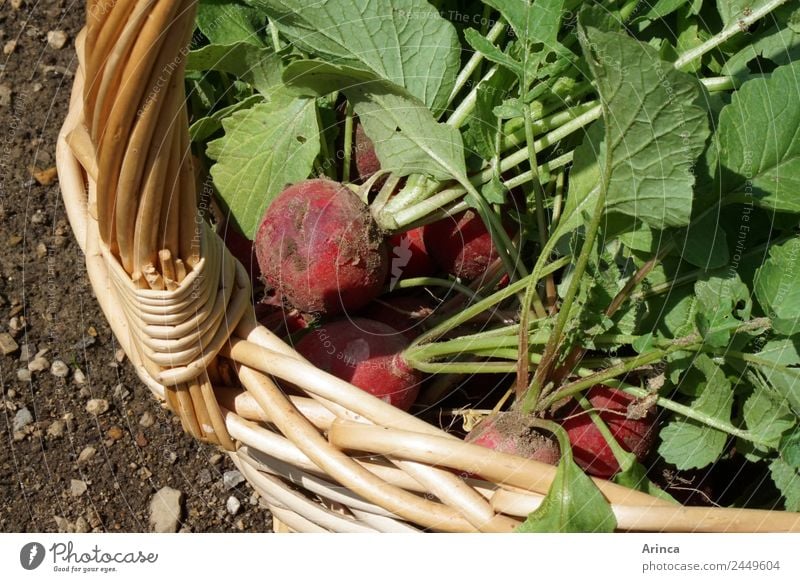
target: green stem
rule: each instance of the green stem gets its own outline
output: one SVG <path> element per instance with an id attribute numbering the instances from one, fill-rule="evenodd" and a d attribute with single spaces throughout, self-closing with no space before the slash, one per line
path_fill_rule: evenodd
<path id="1" fill-rule="evenodd" d="M 344 138 L 343 166 L 342 175 L 342 182 L 349 182 L 351 171 L 351 158 L 353 143 L 353 129 L 354 125 L 353 120 L 353 107 L 349 100 L 348 101 L 346 107 L 345 119 Z"/>
<path id="2" fill-rule="evenodd" d="M 277 28 L 271 19 L 269 22 L 269 29 L 275 52 L 279 52 L 282 48 Z"/>
<path id="3" fill-rule="evenodd" d="M 680 69 L 724 43 L 737 34 L 746 30 L 750 26 L 788 1 L 786 0 L 771 0 L 759 7 L 754 9 L 747 15 L 732 22 L 719 33 L 698 46 L 687 51 L 680 56 L 674 63 L 675 69 Z"/>
<path id="4" fill-rule="evenodd" d="M 583 394 L 579 394 L 575 398 L 589 417 L 606 442 L 623 472 L 631 468 L 636 461 L 635 455 L 623 449 L 599 413 L 593 406 L 589 400 Z"/>
<path id="5" fill-rule="evenodd" d="M 449 108 L 455 98 L 484 59 L 483 54 L 475 51 L 457 77 L 455 84 L 448 99 L 447 108 Z M 506 27 L 506 23 L 503 19 L 499 19 L 493 26 L 485 37 L 491 42 L 496 41 L 504 31 Z"/>
<path id="6" fill-rule="evenodd" d="M 415 277 L 417 278 L 404 279 L 397 281 L 391 290 L 395 290 L 431 286 L 441 287 L 449 289 L 453 289 L 465 295 L 471 299 L 476 299 L 481 300 L 480 296 L 471 289 L 462 284 L 450 279 L 444 279 L 432 277 Z"/>
<path id="7" fill-rule="evenodd" d="M 477 99 L 477 90 L 480 82 L 487 81 L 496 73 L 499 65 L 493 65 L 483 77 L 459 104 L 447 121 L 446 124 L 453 127 L 458 128 L 468 119 L 475 107 Z"/>

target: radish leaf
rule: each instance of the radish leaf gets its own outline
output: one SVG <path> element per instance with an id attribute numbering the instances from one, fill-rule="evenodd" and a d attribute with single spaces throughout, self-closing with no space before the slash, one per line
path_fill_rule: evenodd
<path id="1" fill-rule="evenodd" d="M 793 467 L 781 459 L 775 459 L 770 465 L 770 469 L 773 480 L 785 497 L 785 508 L 789 511 L 800 511 L 800 471 L 797 467 Z"/>
<path id="2" fill-rule="evenodd" d="M 211 43 L 224 45 L 243 42 L 258 46 L 264 46 L 258 34 L 263 28 L 263 20 L 255 9 L 231 0 L 203 0 L 199 2 L 196 20 L 197 27 Z"/>
<path id="3" fill-rule="evenodd" d="M 235 113 L 223 121 L 224 136 L 208 144 L 207 154 L 217 161 L 210 171 L 221 197 L 230 209 L 240 229 L 248 238 L 253 239 L 262 215 L 269 204 L 286 186 L 307 178 L 321 147 L 314 100 L 295 99 L 290 101 L 265 102 Z"/>
<path id="4" fill-rule="evenodd" d="M 405 88 L 438 115 L 445 107 L 459 70 L 461 49 L 455 28 L 428 3 L 422 0 L 371 0 L 367 2 L 352 0 L 322 0 L 311 5 L 302 0 L 246 0 L 249 4 L 263 10 L 282 33 L 298 48 L 323 58 L 330 63 L 346 64 L 372 73 L 378 78 L 386 80 Z"/>
<path id="5" fill-rule="evenodd" d="M 756 297 L 764 310 L 772 319 L 774 329 L 783 335 L 790 336 L 800 331 L 800 264 L 800 239 L 794 238 L 781 245 L 775 245 L 770 248 L 769 257 L 757 271 L 754 288 Z"/>

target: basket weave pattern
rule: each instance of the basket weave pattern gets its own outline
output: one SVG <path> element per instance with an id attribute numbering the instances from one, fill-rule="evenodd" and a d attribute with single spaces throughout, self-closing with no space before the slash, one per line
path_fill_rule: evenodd
<path id="1" fill-rule="evenodd" d="M 285 343 L 257 323 L 252 309 L 249 277 L 198 211 L 197 181 L 190 151 L 183 73 L 195 11 L 195 0 L 88 0 L 86 27 L 78 37 L 79 70 L 75 78 L 69 113 L 58 140 L 57 163 L 65 205 L 73 231 L 86 256 L 87 271 L 106 318 L 142 381 L 177 414 L 191 436 L 223 447 L 273 512 L 276 531 L 341 532 L 470 531 L 509 532 L 540 504 L 556 473 L 552 466 L 491 451 L 464 442 L 310 365 Z M 612 505 L 620 529 L 644 531 L 780 531 L 800 529 L 800 516 L 782 512 L 675 506 L 645 494 L 601 480 L 595 481 Z M 289 397 L 275 381 L 295 388 Z M 481 475 L 481 479 L 463 478 L 459 475 Z"/>

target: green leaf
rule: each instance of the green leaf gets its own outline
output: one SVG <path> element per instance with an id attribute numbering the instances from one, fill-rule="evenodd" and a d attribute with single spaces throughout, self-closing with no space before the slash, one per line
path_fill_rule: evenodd
<path id="1" fill-rule="evenodd" d="M 705 467 L 717 460 L 722 453 L 727 439 L 726 433 L 710 427 L 694 419 L 683 418 L 670 421 L 660 432 L 661 443 L 658 452 L 666 461 L 673 464 L 680 470 Z M 733 390 L 723 371 L 704 354 L 699 354 L 694 363 L 705 375 L 706 381 L 701 387 L 701 395 L 690 404 L 695 411 L 725 422 L 730 422 L 733 399 Z"/>
<path id="2" fill-rule="evenodd" d="M 765 4 L 767 0 L 716 0 L 717 8 L 724 25 L 725 26 L 737 21 L 743 17 L 749 12 L 758 8 Z"/>
<path id="3" fill-rule="evenodd" d="M 259 31 L 263 29 L 264 21 L 257 11 L 234 0 L 203 0 L 199 2 L 196 20 L 197 26 L 206 38 L 213 44 L 227 45 L 239 42 L 249 43 L 255 46 L 264 46 L 258 35 Z"/>
<path id="4" fill-rule="evenodd" d="M 563 13 L 564 0 L 515 0 L 510 2 L 502 0 L 483 0 L 484 3 L 499 11 L 508 22 L 518 37 L 528 43 L 543 43 L 546 49 L 554 50 L 557 45 L 557 38 Z"/>
<path id="5" fill-rule="evenodd" d="M 377 79 L 370 73 L 342 65 L 333 65 L 318 61 L 296 61 L 287 67 L 284 76 L 286 83 L 298 91 L 310 96 L 323 94 L 337 87 L 346 93 L 367 134 L 373 142 L 382 169 L 402 176 L 418 173 L 426 174 L 436 179 L 444 180 L 448 179 L 467 180 L 462 138 L 458 129 L 436 121 L 427 107 L 400 87 L 386 81 Z"/>
<path id="6" fill-rule="evenodd" d="M 445 107 L 460 67 L 461 49 L 455 28 L 425 0 L 371 0 L 367 2 L 352 0 L 320 0 L 311 6 L 304 0 L 247 0 L 249 4 L 263 9 L 277 27 L 296 47 L 331 63 L 344 64 L 370 72 L 376 77 L 399 85 L 428 106 L 437 117 Z"/>
<path id="7" fill-rule="evenodd" d="M 767 59 L 778 65 L 785 65 L 800 59 L 800 27 L 791 27 L 792 19 L 800 23 L 800 9 L 796 9 L 789 19 L 789 26 L 785 26 L 780 21 L 760 34 L 758 38 L 750 42 L 726 62 L 721 74 L 742 78 L 747 76 L 750 72 L 747 64 L 757 58 Z M 762 71 L 758 70 L 752 71 L 757 73 Z"/>
<path id="8" fill-rule="evenodd" d="M 764 263 L 756 272 L 754 291 L 760 305 L 772 320 L 774 330 L 784 335 L 789 336 L 800 331 L 800 238 L 794 238 L 780 245 L 774 245 L 770 247 L 768 259 Z"/>
<path id="9" fill-rule="evenodd" d="M 522 64 L 504 52 L 474 29 L 470 28 L 465 31 L 465 38 L 469 44 L 475 51 L 480 53 L 487 59 L 504 67 L 515 74 L 516 76 L 521 78 L 523 74 L 523 69 Z"/>
<path id="10" fill-rule="evenodd" d="M 649 20 L 650 21 L 664 18 L 687 4 L 686 0 L 659 0 L 649 8 L 650 9 L 641 16 L 637 17 L 634 22 Z"/>
<path id="11" fill-rule="evenodd" d="M 793 467 L 781 459 L 775 459 L 770 465 L 770 469 L 773 480 L 785 499 L 785 508 L 789 511 L 800 511 L 800 471 L 797 467 Z"/>
<path id="12" fill-rule="evenodd" d="M 753 365 L 754 381 L 757 385 L 762 384 L 768 387 L 778 396 L 789 404 L 796 414 L 800 415 L 800 368 L 792 366 L 800 365 L 800 361 L 797 357 L 797 338 L 793 340 L 777 341 L 769 342 L 763 351 L 755 355 L 755 360 L 751 362 Z"/>
<path id="13" fill-rule="evenodd" d="M 229 106 L 219 109 L 208 116 L 197 120 L 190 126 L 189 130 L 190 138 L 195 142 L 200 142 L 204 141 L 217 131 L 222 128 L 222 121 L 233 113 L 237 111 L 248 109 L 254 105 L 263 101 L 262 95 L 253 95 Z"/>
<path id="14" fill-rule="evenodd" d="M 708 212 L 700 219 L 690 225 L 687 229 L 683 229 L 673 237 L 680 251 L 682 258 L 691 264 L 706 270 L 716 269 L 727 264 L 729 259 L 727 236 L 725 232 L 718 223 L 718 218 L 714 213 Z"/>
<path id="15" fill-rule="evenodd" d="M 313 163 L 320 150 L 319 131 L 314 100 L 296 99 L 289 102 L 270 102 L 258 104 L 249 109 L 236 112 L 223 121 L 224 137 L 208 143 L 207 154 L 218 162 L 209 170 L 219 192 L 241 230 L 248 238 L 253 239 L 262 216 L 269 204 L 286 186 L 307 178 L 311 172 Z"/>
<path id="16" fill-rule="evenodd" d="M 273 93 L 282 90 L 283 86 L 281 81 L 282 65 L 280 56 L 268 48 L 261 48 L 245 42 L 239 42 L 229 45 L 222 45 L 212 44 L 190 52 L 187 61 L 187 71 L 217 71 L 231 74 L 250 84 L 267 98 L 271 98 Z"/>
<path id="17" fill-rule="evenodd" d="M 795 421 L 794 426 L 795 430 L 785 434 L 780 443 L 780 455 L 783 460 L 792 467 L 796 469 L 800 468 L 800 429 Z"/>
<path id="18" fill-rule="evenodd" d="M 735 272 L 727 270 L 719 274 L 707 274 L 697 281 L 694 288 L 697 299 L 697 323 L 706 343 L 712 347 L 724 347 L 729 343 L 732 332 L 741 322 L 749 319 L 751 307 L 750 293 L 748 288 L 741 281 Z"/>
<path id="19" fill-rule="evenodd" d="M 776 340 L 769 341 L 758 354 L 759 358 L 784 366 L 800 365 L 800 337 Z"/>
<path id="20" fill-rule="evenodd" d="M 743 414 L 747 428 L 751 432 L 761 441 L 765 443 L 772 449 L 778 449 L 783 433 L 797 425 L 797 419 L 785 402 L 776 397 L 775 393 L 758 387 L 746 400 L 743 407 Z M 765 450 L 762 446 L 759 450 Z"/>
<path id="21" fill-rule="evenodd" d="M 515 530 L 521 533 L 547 533 L 612 532 L 616 527 L 616 520 L 610 505 L 590 477 L 583 473 L 574 461 L 569 440 L 563 428 L 553 427 L 558 440 L 562 455 L 553 481 L 547 494 L 538 508 L 527 517 L 526 521 Z"/>
<path id="22" fill-rule="evenodd" d="M 647 472 L 644 466 L 640 463 L 634 462 L 629 468 L 616 474 L 613 478 L 614 482 L 620 485 L 647 493 L 661 499 L 677 503 L 677 501 L 668 493 L 653 483 L 647 476 Z"/>
<path id="23" fill-rule="evenodd" d="M 499 69 L 490 78 L 479 83 L 476 92 L 476 102 L 474 110 L 469 118 L 467 129 L 464 135 L 465 144 L 469 151 L 474 152 L 485 160 L 491 160 L 496 153 L 496 136 L 502 122 L 495 113 L 494 108 L 502 103 L 508 95 L 509 87 L 513 81 L 513 74 L 503 69 Z"/>
<path id="24" fill-rule="evenodd" d="M 732 102 L 723 109 L 720 115 L 718 134 L 719 161 L 721 168 L 716 180 L 715 191 L 724 197 L 734 195 L 747 202 L 753 202 L 771 210 L 800 213 L 800 132 L 796 131 L 800 123 L 800 62 L 775 69 L 770 77 L 750 80 L 733 94 Z"/>
<path id="25" fill-rule="evenodd" d="M 584 223 L 584 210 L 594 208 L 601 184 L 598 160 L 604 163 L 607 156 L 611 158 L 606 208 L 637 219 L 656 229 L 688 225 L 691 213 L 694 159 L 702 153 L 709 132 L 706 112 L 695 103 L 701 94 L 697 80 L 674 69 L 671 64 L 661 61 L 655 49 L 619 33 L 605 33 L 589 27 L 581 37 L 604 110 L 604 121 L 595 123 L 587 133 L 582 145 L 576 152 L 569 194 L 556 236 L 561 236 Z"/>

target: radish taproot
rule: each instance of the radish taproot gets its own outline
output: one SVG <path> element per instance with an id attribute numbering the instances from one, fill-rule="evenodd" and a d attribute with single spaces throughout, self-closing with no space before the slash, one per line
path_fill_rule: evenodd
<path id="1" fill-rule="evenodd" d="M 423 377 L 422 373 L 414 370 L 403 360 L 401 353 L 408 342 L 400 332 L 383 323 L 359 317 L 329 322 L 305 335 L 295 346 L 296 350 L 318 368 L 330 373 L 403 410 L 408 410 L 416 399 Z"/>
<path id="2" fill-rule="evenodd" d="M 270 204 L 258 229 L 255 245 L 259 265 L 266 282 L 276 289 L 294 307 L 302 311 L 329 315 L 359 309 L 379 295 L 388 271 L 388 257 L 385 243 L 366 206 L 351 190 L 336 182 L 324 179 L 314 179 L 301 182 L 286 189 Z"/>
<path id="3" fill-rule="evenodd" d="M 454 216 L 437 221 L 424 227 L 424 243 L 428 253 L 443 271 L 467 281 L 473 280 L 482 276 L 493 261 L 499 256 L 491 235 L 477 211 L 469 209 Z"/>
<path id="4" fill-rule="evenodd" d="M 654 408 L 634 414 L 629 413 L 630 406 L 635 403 L 635 398 L 619 390 L 601 385 L 595 385 L 586 392 L 586 397 L 610 430 L 615 439 L 625 451 L 634 453 L 639 461 L 643 461 L 649 452 L 655 438 L 656 426 Z M 575 461 L 588 474 L 607 479 L 619 472 L 620 466 L 611 448 L 589 415 L 576 401 L 560 409 L 561 424 L 567 432 L 571 443 Z"/>

